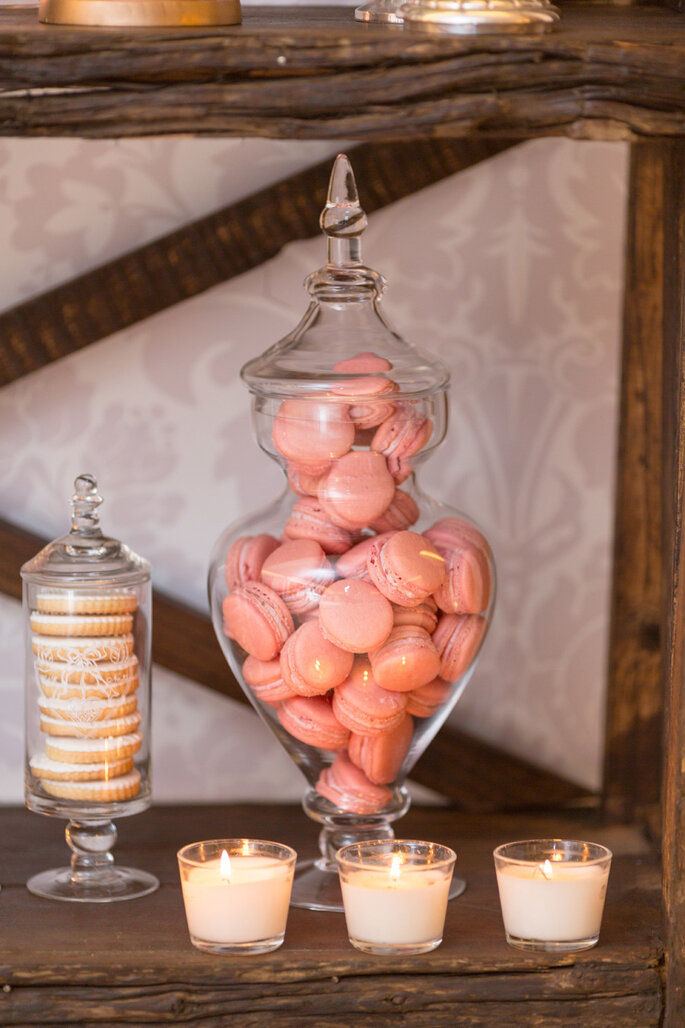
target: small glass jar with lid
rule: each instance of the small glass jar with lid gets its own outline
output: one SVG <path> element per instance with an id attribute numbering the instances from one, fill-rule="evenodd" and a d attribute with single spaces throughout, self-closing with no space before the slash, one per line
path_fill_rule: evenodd
<path id="1" fill-rule="evenodd" d="M 102 502 L 94 477 L 86 473 L 75 479 L 70 532 L 45 547 L 22 567 L 25 639 L 25 801 L 31 811 L 67 819 L 66 840 L 72 851 L 71 866 L 40 872 L 26 883 L 31 892 L 54 899 L 104 902 L 144 895 L 158 887 L 157 879 L 146 872 L 116 865 L 111 850 L 117 837 L 113 819 L 138 813 L 150 805 L 149 753 L 150 743 L 151 582 L 149 563 L 120 542 L 102 534 L 97 510 Z"/>

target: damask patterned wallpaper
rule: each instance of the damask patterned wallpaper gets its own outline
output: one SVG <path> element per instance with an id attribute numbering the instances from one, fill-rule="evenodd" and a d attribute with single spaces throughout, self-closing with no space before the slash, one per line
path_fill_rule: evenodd
<path id="1" fill-rule="evenodd" d="M 422 486 L 474 517 L 491 537 L 499 569 L 499 595 L 495 623 L 472 681 L 452 715 L 455 724 L 589 786 L 598 785 L 601 769 L 626 164 L 625 145 L 541 139 L 523 145 L 372 216 L 365 238 L 365 259 L 387 277 L 386 314 L 401 333 L 437 354 L 452 368 L 451 423 L 447 440 L 421 473 Z M 213 541 L 227 523 L 269 500 L 280 489 L 280 473 L 257 449 L 251 437 L 248 394 L 237 377 L 242 364 L 288 331 L 306 309 L 302 279 L 325 258 L 321 239 L 291 245 L 266 265 L 25 378 L 0 391 L 0 515 L 52 538 L 66 529 L 73 478 L 84 470 L 96 474 L 105 500 L 101 515 L 106 529 L 152 560 L 155 585 L 204 610 L 206 568 Z M 0 243 L 5 255 L 0 301 L 4 308 L 337 151 L 336 144 L 248 140 L 151 139 L 130 141 L 4 140 L 0 143 Z M 298 772 L 251 711 L 156 667 L 153 724 L 154 793 L 158 801 L 299 798 L 303 787 Z M 20 606 L 0 597 L 0 802 L 22 800 L 22 663 Z"/>

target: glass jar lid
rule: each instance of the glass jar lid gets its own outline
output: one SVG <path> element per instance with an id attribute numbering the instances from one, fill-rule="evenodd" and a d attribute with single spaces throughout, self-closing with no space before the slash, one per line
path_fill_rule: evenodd
<path id="1" fill-rule="evenodd" d="M 72 526 L 68 533 L 47 545 L 21 568 L 22 579 L 33 583 L 69 587 L 83 581 L 91 586 L 102 580 L 103 585 L 132 585 L 150 577 L 150 564 L 118 540 L 105 536 L 100 526 L 98 509 L 103 500 L 99 494 L 96 479 L 91 474 L 81 474 L 74 480 L 75 491 L 71 498 L 72 514 Z"/>
<path id="2" fill-rule="evenodd" d="M 440 361 L 401 338 L 387 323 L 380 307 L 380 298 L 385 285 L 383 276 L 363 263 L 361 237 L 367 225 L 367 216 L 360 205 L 355 179 L 348 157 L 341 153 L 335 160 L 329 184 L 327 201 L 320 218 L 320 225 L 327 239 L 327 263 L 307 277 L 305 285 L 313 300 L 302 320 L 292 332 L 242 368 L 241 375 L 252 393 L 263 399 L 302 395 L 328 394 L 338 386 L 358 381 L 361 373 L 383 376 L 390 372 L 400 395 L 412 400 L 446 390 L 450 374 Z M 352 391 L 345 388 L 345 395 L 348 399 Z"/>

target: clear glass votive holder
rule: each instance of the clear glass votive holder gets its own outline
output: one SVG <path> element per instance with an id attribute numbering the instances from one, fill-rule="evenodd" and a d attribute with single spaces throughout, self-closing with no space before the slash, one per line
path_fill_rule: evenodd
<path id="1" fill-rule="evenodd" d="M 221 954 L 259 954 L 278 949 L 284 939 L 297 853 L 288 846 L 268 841 L 248 839 L 222 839 L 193 843 L 185 846 L 177 853 L 186 918 L 192 944 L 202 951 Z"/>
<path id="2" fill-rule="evenodd" d="M 511 842 L 497 847 L 493 852 L 502 914 L 507 942 L 516 948 L 561 953 L 580 951 L 593 947 L 598 942 L 612 855 L 611 851 L 602 845 L 590 842 L 553 839 L 536 839 Z"/>
<path id="3" fill-rule="evenodd" d="M 343 846 L 336 854 L 348 935 L 351 944 L 359 950 L 379 955 L 419 954 L 434 950 L 442 941 L 449 889 L 456 859 L 455 851 L 435 843 L 413 840 L 379 839 Z"/>

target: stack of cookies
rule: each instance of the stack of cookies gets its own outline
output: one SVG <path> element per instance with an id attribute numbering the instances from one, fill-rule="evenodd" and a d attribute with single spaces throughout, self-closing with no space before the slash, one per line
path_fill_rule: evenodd
<path id="1" fill-rule="evenodd" d="M 137 608 L 137 595 L 131 590 L 113 589 L 103 593 L 45 589 L 38 591 L 30 618 L 35 671 L 39 689 L 37 699 L 44 750 L 30 756 L 30 769 L 49 795 L 63 799 L 101 803 L 130 799 L 140 791 L 140 773 L 134 765 L 134 756 L 143 742 L 137 696 L 138 682 L 138 659 L 134 651 L 134 620 Z"/>

